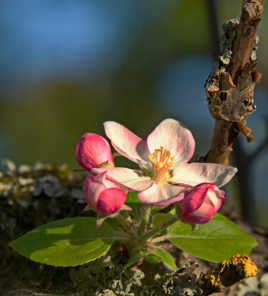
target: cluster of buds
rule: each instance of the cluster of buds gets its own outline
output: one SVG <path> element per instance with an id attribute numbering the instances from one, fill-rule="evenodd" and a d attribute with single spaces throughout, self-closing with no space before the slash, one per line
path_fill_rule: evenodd
<path id="1" fill-rule="evenodd" d="M 137 192 L 139 200 L 145 204 L 161 206 L 176 204 L 182 220 L 195 224 L 207 223 L 221 207 L 225 197 L 225 192 L 218 188 L 226 185 L 238 170 L 230 166 L 208 163 L 189 162 L 193 155 L 195 147 L 195 141 L 190 131 L 182 126 L 178 121 L 171 119 L 165 119 L 152 132 L 143 139 L 139 137 L 122 125 L 111 121 L 105 122 L 104 126 L 106 135 L 110 140 L 114 149 L 123 156 L 136 163 L 140 168 L 135 170 L 122 167 L 116 167 L 110 145 L 104 137 L 93 133 L 86 133 L 76 145 L 76 159 L 81 166 L 90 172 L 89 176 L 85 179 L 83 188 L 85 201 L 100 214 L 110 215 L 120 210 L 125 202 L 128 190 Z"/>
<path id="2" fill-rule="evenodd" d="M 104 137 L 94 133 L 87 133 L 76 143 L 76 160 L 81 166 L 90 172 L 95 168 L 103 168 L 103 172 L 97 175 L 90 174 L 85 178 L 83 186 L 84 199 L 88 205 L 96 210 L 99 214 L 106 215 L 111 215 L 120 209 L 125 202 L 126 198 L 126 191 L 122 190 L 116 183 L 108 179 L 104 168 L 113 167 L 114 167 L 114 161 L 110 145 Z"/>

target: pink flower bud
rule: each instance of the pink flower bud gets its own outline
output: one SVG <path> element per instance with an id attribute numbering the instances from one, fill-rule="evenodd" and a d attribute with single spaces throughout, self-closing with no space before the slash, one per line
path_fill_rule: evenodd
<path id="1" fill-rule="evenodd" d="M 91 168 L 99 166 L 105 163 L 109 165 L 113 165 L 113 158 L 110 146 L 106 139 L 98 134 L 92 133 L 85 133 L 76 144 L 76 159 L 81 166 L 88 170 L 92 169 Z"/>
<path id="2" fill-rule="evenodd" d="M 99 213 L 105 215 L 110 215 L 116 212 L 122 207 L 125 202 L 126 198 L 126 193 L 116 184 L 107 179 L 106 174 L 105 173 L 95 176 L 87 176 L 83 184 L 84 198 L 87 203 Z"/>
<path id="3" fill-rule="evenodd" d="M 202 224 L 208 222 L 216 213 L 220 208 L 224 200 L 226 199 L 224 191 L 220 190 L 215 184 L 211 183 L 203 183 L 194 187 L 189 191 L 185 193 L 184 199 L 179 203 L 181 214 L 181 218 L 185 221 L 191 223 L 198 224 Z"/>

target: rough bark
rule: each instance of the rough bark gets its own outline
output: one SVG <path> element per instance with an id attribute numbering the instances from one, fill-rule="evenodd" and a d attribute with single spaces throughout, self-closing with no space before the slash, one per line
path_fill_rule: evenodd
<path id="1" fill-rule="evenodd" d="M 209 105 L 209 109 L 212 115 L 216 119 L 212 143 L 210 149 L 206 156 L 206 161 L 224 164 L 229 164 L 230 154 L 233 149 L 233 144 L 240 132 L 245 135 L 250 142 L 253 138 L 252 130 L 247 127 L 246 119 L 256 108 L 253 100 L 255 85 L 259 80 L 262 75 L 256 71 L 256 66 L 257 62 L 256 55 L 258 25 L 261 20 L 264 10 L 264 0 L 243 0 L 240 20 L 232 20 L 224 24 L 224 34 L 222 50 L 221 54 L 218 58 L 218 64 L 216 68 L 210 75 L 205 85 Z"/>

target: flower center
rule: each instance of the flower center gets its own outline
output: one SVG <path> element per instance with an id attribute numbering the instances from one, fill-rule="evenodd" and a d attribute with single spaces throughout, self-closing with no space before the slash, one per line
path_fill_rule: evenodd
<path id="1" fill-rule="evenodd" d="M 175 162 L 174 158 L 169 151 L 162 147 L 159 148 L 161 149 L 155 149 L 155 151 L 148 156 L 152 164 L 153 168 L 153 179 L 154 179 L 156 183 L 166 183 L 169 177 L 169 173 L 170 169 L 174 166 Z"/>
<path id="2" fill-rule="evenodd" d="M 110 168 L 114 167 L 114 164 L 110 162 L 106 161 L 107 162 L 104 162 L 97 166 L 97 168 Z"/>

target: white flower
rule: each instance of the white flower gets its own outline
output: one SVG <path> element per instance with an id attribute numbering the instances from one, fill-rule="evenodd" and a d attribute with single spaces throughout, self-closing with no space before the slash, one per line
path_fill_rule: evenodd
<path id="1" fill-rule="evenodd" d="M 139 192 L 138 197 L 144 203 L 160 205 L 166 205 L 181 200 L 184 195 L 182 193 L 201 183 L 213 183 L 220 187 L 228 183 L 237 171 L 234 167 L 210 163 L 189 163 L 193 155 L 195 147 L 195 141 L 190 131 L 182 126 L 179 122 L 173 119 L 166 119 L 159 124 L 148 136 L 143 139 L 137 136 L 121 124 L 111 121 L 105 122 L 104 124 L 106 135 L 111 141 L 112 145 L 118 153 L 138 164 L 141 169 L 135 170 L 121 167 L 111 168 L 107 168 L 107 176 L 120 185 L 125 187 L 130 190 Z M 94 169 L 99 173 L 98 169 Z"/>

